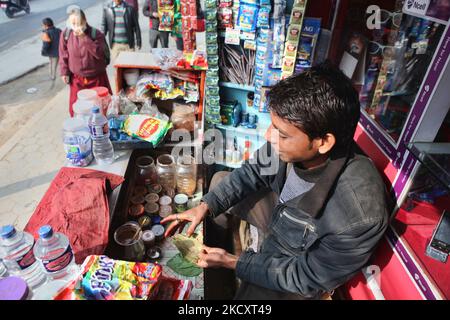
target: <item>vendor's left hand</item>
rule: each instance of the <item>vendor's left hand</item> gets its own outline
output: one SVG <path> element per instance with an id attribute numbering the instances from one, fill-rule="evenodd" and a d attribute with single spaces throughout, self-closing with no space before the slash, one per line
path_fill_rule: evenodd
<path id="1" fill-rule="evenodd" d="M 199 255 L 199 259 L 197 265 L 202 268 L 213 268 L 222 267 L 234 270 L 238 261 L 238 257 L 227 252 L 223 249 L 219 248 L 211 248 L 203 245 L 202 250 Z"/>

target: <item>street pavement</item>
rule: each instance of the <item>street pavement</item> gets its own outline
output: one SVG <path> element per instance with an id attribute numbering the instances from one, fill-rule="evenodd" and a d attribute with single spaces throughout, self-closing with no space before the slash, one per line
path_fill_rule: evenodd
<path id="1" fill-rule="evenodd" d="M 65 163 L 65 157 L 62 144 L 62 123 L 68 116 L 68 106 L 69 92 L 68 87 L 65 87 L 53 97 L 48 97 L 49 102 L 6 142 L 0 148 L 0 225 L 12 224 L 20 229 L 24 228 L 27 222 L 45 193 L 50 183 L 60 169 Z M 4 63 L 4 52 L 0 52 L 0 77 L 7 81 L 15 74 L 10 70 L 20 67 L 15 64 Z M 33 39 L 26 39 L 31 42 L 26 46 L 16 48 L 15 55 L 24 55 L 20 50 L 25 51 L 34 57 L 39 55 L 40 42 Z M 101 3 L 86 10 L 88 21 L 98 27 L 101 16 Z M 140 14 L 140 24 L 143 35 L 143 44 L 142 51 L 149 51 L 148 36 L 148 19 Z M 114 71 L 111 65 L 108 72 L 111 84 L 114 88 Z M 2 76 L 5 68 L 10 72 L 9 79 Z M 174 40 L 170 39 L 170 47 L 175 47 Z M 25 65 L 25 60 L 18 59 L 18 64 L 20 60 Z M 36 68 L 36 60 L 33 64 Z M 27 73 L 31 64 L 29 64 Z"/>

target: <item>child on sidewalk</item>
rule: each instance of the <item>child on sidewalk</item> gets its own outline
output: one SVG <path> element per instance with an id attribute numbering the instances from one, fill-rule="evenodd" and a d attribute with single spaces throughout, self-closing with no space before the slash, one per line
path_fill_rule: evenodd
<path id="1" fill-rule="evenodd" d="M 45 18 L 42 22 L 42 28 L 43 28 L 42 32 L 41 37 L 43 44 L 41 52 L 42 56 L 46 56 L 49 57 L 50 65 L 50 76 L 51 80 L 56 80 L 56 71 L 58 63 L 59 55 L 59 42 L 61 31 L 60 29 L 55 27 L 51 18 Z"/>

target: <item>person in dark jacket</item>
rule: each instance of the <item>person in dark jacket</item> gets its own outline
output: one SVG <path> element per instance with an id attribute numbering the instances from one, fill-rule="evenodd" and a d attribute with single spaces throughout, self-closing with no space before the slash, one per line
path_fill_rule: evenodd
<path id="1" fill-rule="evenodd" d="M 263 239 L 261 245 L 244 251 L 238 256 L 221 249 L 204 246 L 197 264 L 204 268 L 224 267 L 234 270 L 241 282 L 235 299 L 321 299 L 346 282 L 365 266 L 388 226 L 389 210 L 385 186 L 375 166 L 367 157 L 355 153 L 353 138 L 360 114 L 360 108 L 358 96 L 349 79 L 339 70 L 326 63 L 281 81 L 272 87 L 268 95 L 269 108 L 272 122 L 265 135 L 268 143 L 258 151 L 255 158 L 245 162 L 242 166 L 226 176 L 222 173 L 222 179 L 214 177 L 209 191 L 196 208 L 164 218 L 162 223 L 171 222 L 165 232 L 166 237 L 190 221 L 187 235 L 191 235 L 197 225 L 209 215 L 218 219 L 225 216 L 218 216 L 226 211 L 249 222 L 262 231 L 260 235 Z"/>
<path id="2" fill-rule="evenodd" d="M 162 48 L 168 48 L 169 43 L 169 39 L 170 31 L 159 31 L 159 25 L 158 4 L 158 0 L 146 0 L 145 4 L 143 7 L 143 15 L 149 17 L 149 28 L 150 26 L 149 34 L 149 40 L 151 48 L 158 48 L 158 40 L 159 40 Z"/>
<path id="3" fill-rule="evenodd" d="M 73 104 L 77 99 L 77 94 L 79 90 L 102 86 L 109 89 L 110 95 L 112 92 L 106 70 L 108 62 L 106 50 L 108 50 L 104 35 L 101 31 L 94 28 L 88 24 L 84 12 L 78 8 L 74 8 L 69 13 L 68 26 L 70 27 L 61 33 L 59 48 L 60 63 L 60 72 L 63 82 L 70 85 L 69 114 L 74 117 Z"/>
<path id="4" fill-rule="evenodd" d="M 43 57 L 44 56 L 49 57 L 49 64 L 50 76 L 51 80 L 56 80 L 56 71 L 58 63 L 59 55 L 59 42 L 61 31 L 60 29 L 55 27 L 53 22 L 51 18 L 45 18 L 42 22 L 42 31 L 41 38 L 43 42 L 41 53 Z"/>
<path id="5" fill-rule="evenodd" d="M 137 12 L 134 8 L 122 0 L 114 0 L 108 2 L 103 9 L 102 26 L 102 30 L 106 37 L 107 35 L 111 49 L 111 59 L 115 60 L 121 51 L 134 51 L 136 47 L 139 51 L 141 47 L 141 33 L 139 25 Z"/>

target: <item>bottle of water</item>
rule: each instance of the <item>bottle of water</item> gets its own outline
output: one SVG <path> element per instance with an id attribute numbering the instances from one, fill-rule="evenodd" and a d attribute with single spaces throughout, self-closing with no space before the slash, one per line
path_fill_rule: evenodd
<path id="1" fill-rule="evenodd" d="M 19 277 L 26 281 L 30 289 L 35 289 L 46 283 L 47 278 L 40 264 L 36 259 L 33 252 L 33 247 L 35 243 L 33 236 L 26 232 L 16 231 L 13 225 L 7 225 L 2 227 L 1 231 L 0 248 L 0 256 L 10 275 Z"/>
<path id="2" fill-rule="evenodd" d="M 40 262 L 43 267 L 45 272 L 50 279 L 55 280 L 66 280 L 70 281 L 79 269 L 75 263 L 73 252 L 68 239 L 64 234 L 58 233 L 54 233 L 52 227 L 46 224 L 39 229 L 39 237 L 34 248 L 34 255 Z"/>
<path id="3" fill-rule="evenodd" d="M 100 111 L 99 107 L 94 107 L 92 110 L 92 114 L 89 120 L 89 127 L 91 135 L 93 142 L 93 153 L 96 160 L 98 164 L 111 164 L 114 159 L 114 151 L 113 146 L 110 140 L 110 133 L 107 119 Z"/>
<path id="4" fill-rule="evenodd" d="M 4 278 L 8 276 L 8 272 L 6 266 L 4 265 L 2 260 L 0 258 L 0 279 Z"/>

